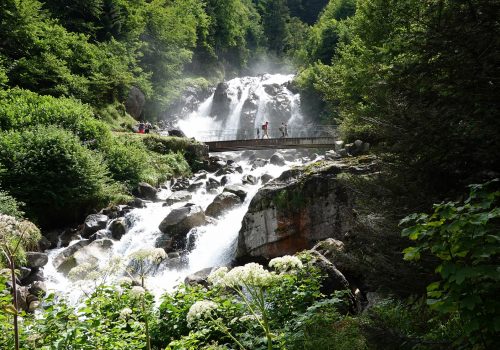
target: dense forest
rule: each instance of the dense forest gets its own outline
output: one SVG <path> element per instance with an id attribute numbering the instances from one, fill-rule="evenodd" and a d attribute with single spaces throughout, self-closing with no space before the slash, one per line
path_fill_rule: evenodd
<path id="1" fill-rule="evenodd" d="M 0 5 L 0 248 L 0 344 L 3 349 L 476 349 L 494 349 L 500 338 L 500 181 L 500 0 L 1 0 Z M 301 96 L 301 112 L 319 124 L 335 124 L 342 140 L 370 142 L 372 153 L 381 161 L 379 176 L 342 179 L 361 197 L 356 214 L 367 219 L 357 227 L 356 253 L 348 259 L 356 273 L 378 282 L 383 300 L 360 314 L 349 292 L 324 293 L 323 277 L 307 253 L 271 260 L 268 270 L 257 263 L 213 272 L 205 286 L 184 286 L 162 297 L 159 305 L 145 287 L 124 279 L 119 289 L 105 285 L 106 276 L 95 276 L 97 288 L 78 307 L 51 294 L 35 317 L 13 308 L 11 273 L 2 268 L 21 266 L 26 260 L 25 251 L 36 249 L 42 233 L 81 222 L 88 213 L 131 201 L 140 182 L 158 186 L 171 178 L 188 176 L 200 169 L 200 160 L 191 151 L 200 145 L 196 140 L 131 133 L 138 120 L 160 121 L 187 88 L 206 89 L 232 77 L 262 73 L 266 70 L 296 72 L 293 87 Z M 133 257 L 138 266 L 159 264 L 165 252 L 154 251 Z M 144 108 L 135 116 L 126 102 L 133 93 L 144 97 Z M 89 271 L 74 271 L 75 282 Z M 135 269 L 131 275 L 144 278 L 144 271 Z M 14 341 L 12 321 L 19 318 Z"/>

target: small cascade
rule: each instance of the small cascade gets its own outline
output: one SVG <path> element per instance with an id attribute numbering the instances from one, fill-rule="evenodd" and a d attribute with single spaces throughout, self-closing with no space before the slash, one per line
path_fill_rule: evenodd
<path id="1" fill-rule="evenodd" d="M 247 194 L 243 203 L 228 211 L 215 220 L 210 219 L 206 225 L 193 228 L 188 235 L 188 243 L 184 249 L 168 252 L 168 256 L 145 280 L 146 287 L 158 297 L 166 291 L 174 289 L 186 276 L 205 268 L 227 265 L 233 260 L 239 231 L 245 214 L 252 199 L 262 185 L 262 181 L 252 184 L 242 182 L 244 175 L 252 175 L 258 180 L 265 174 L 276 179 L 283 171 L 300 162 L 290 158 L 284 166 L 268 164 L 261 166 L 254 166 L 250 160 L 237 153 L 220 156 L 234 169 L 240 170 L 221 173 L 195 174 L 189 181 L 189 185 L 200 181 L 195 178 L 204 176 L 229 185 L 233 184 L 242 186 Z M 256 129 L 264 120 L 268 120 L 277 127 L 282 121 L 288 123 L 291 131 L 303 121 L 300 112 L 299 96 L 291 92 L 286 86 L 294 76 L 290 75 L 264 75 L 257 77 L 247 77 L 234 79 L 226 83 L 226 91 L 230 103 L 228 115 L 224 118 L 212 114 L 215 93 L 199 105 L 198 110 L 178 121 L 178 126 L 187 136 L 201 138 L 211 130 L 216 130 L 219 134 L 213 137 L 241 137 L 243 131 L 253 136 Z M 128 227 L 126 233 L 118 239 L 112 239 L 109 221 L 107 229 L 99 231 L 101 236 L 92 242 L 82 239 L 74 240 L 70 245 L 86 243 L 81 252 L 72 263 L 78 266 L 88 261 L 98 262 L 96 269 L 105 271 L 118 260 L 127 265 L 127 258 L 136 251 L 156 247 L 164 234 L 159 229 L 160 223 L 171 211 L 191 203 L 206 210 L 216 196 L 224 191 L 224 185 L 213 188 L 204 185 L 190 192 L 190 198 L 167 206 L 165 200 L 175 191 L 169 186 L 164 186 L 158 195 L 158 201 L 148 203 L 142 208 L 128 208 L 124 218 Z M 60 247 L 49 252 L 49 262 L 45 269 L 46 284 L 49 290 L 65 296 L 72 302 L 77 302 L 79 297 L 95 287 L 95 282 L 83 279 L 78 281 L 68 279 L 68 271 L 62 271 L 57 262 L 65 248 Z M 122 269 L 106 274 L 104 283 L 113 284 L 128 274 Z"/>

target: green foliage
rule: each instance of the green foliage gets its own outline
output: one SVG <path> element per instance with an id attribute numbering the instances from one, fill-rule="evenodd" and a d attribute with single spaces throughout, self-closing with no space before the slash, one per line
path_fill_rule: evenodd
<path id="1" fill-rule="evenodd" d="M 403 235 L 416 242 L 415 246 L 405 249 L 405 259 L 418 260 L 421 254 L 431 254 L 439 259 L 440 263 L 436 270 L 440 276 L 440 280 L 427 286 L 428 303 L 432 308 L 444 313 L 458 312 L 464 323 L 465 338 L 472 343 L 487 347 L 493 345 L 500 329 L 499 315 L 500 311 L 500 303 L 496 297 L 500 292 L 500 277 L 498 273 L 500 252 L 499 244 L 500 238 L 500 211 L 499 207 L 500 193 L 498 189 L 499 180 L 497 180 L 481 185 L 472 185 L 469 198 L 463 203 L 451 202 L 435 205 L 433 214 L 414 214 L 402 220 L 402 224 L 414 223 L 416 225 L 403 229 Z"/>
<path id="2" fill-rule="evenodd" d="M 0 214 L 0 268 L 9 266 L 9 260 L 5 254 L 12 254 L 15 264 L 25 263 L 26 253 L 27 250 L 36 250 L 38 242 L 41 238 L 40 230 L 32 223 L 26 220 L 17 219 L 14 217 Z"/>
<path id="3" fill-rule="evenodd" d="M 9 191 L 13 196 L 26 203 L 26 212 L 27 216 L 43 226 L 56 223 L 60 224 L 80 218 L 90 210 L 108 203 L 122 194 L 122 189 L 110 181 L 107 170 L 100 155 L 82 146 L 79 140 L 71 133 L 53 126 L 45 127 L 40 127 L 20 131 L 0 132 L 0 166 L 10 171 L 0 173 L 0 181 L 5 190 Z"/>
<path id="4" fill-rule="evenodd" d="M 341 315 L 338 310 L 343 308 L 343 300 L 336 297 L 319 301 L 308 307 L 306 311 L 298 317 L 290 320 L 285 336 L 287 349 L 292 350 L 305 350 L 322 349 L 326 350 L 359 349 L 367 349 L 367 345 L 359 326 L 359 321 L 351 317 Z"/>
<path id="5" fill-rule="evenodd" d="M 0 189 L 0 214 L 8 215 L 14 217 L 19 218 L 23 217 L 24 213 L 21 209 L 21 207 L 25 204 L 19 202 L 14 198 L 7 193 L 8 192 L 2 191 Z"/>

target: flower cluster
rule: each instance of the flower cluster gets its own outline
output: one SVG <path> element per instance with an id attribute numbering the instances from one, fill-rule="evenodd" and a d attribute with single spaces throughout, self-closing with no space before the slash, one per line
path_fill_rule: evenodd
<path id="1" fill-rule="evenodd" d="M 206 316 L 210 315 L 213 310 L 217 309 L 218 305 L 215 303 L 211 301 L 203 300 L 205 301 L 199 301 L 193 304 L 190 308 L 187 314 L 186 318 L 189 325 L 190 325 L 194 322 L 199 319 L 205 318 Z"/>
<path id="2" fill-rule="evenodd" d="M 272 259 L 269 263 L 269 267 L 274 268 L 274 269 L 279 271 L 284 272 L 296 269 L 300 269 L 304 266 L 303 265 L 300 259 L 294 256 L 287 255 L 285 256 Z"/>
<path id="3" fill-rule="evenodd" d="M 124 276 L 118 280 L 118 284 L 121 285 L 131 286 L 133 284 L 133 280 L 131 278 Z"/>
<path id="4" fill-rule="evenodd" d="M 141 249 L 134 252 L 129 255 L 130 260 L 141 261 L 145 261 L 153 263 L 159 263 L 167 257 L 167 255 L 164 249 L 160 248 L 151 248 L 147 249 Z"/>
<path id="5" fill-rule="evenodd" d="M 135 286 L 130 289 L 130 292 L 129 292 L 132 298 L 139 298 L 144 295 L 145 291 L 146 290 L 142 287 L 138 286 Z"/>
<path id="6" fill-rule="evenodd" d="M 228 272 L 228 269 L 224 267 L 218 269 L 212 273 L 208 278 L 209 282 L 215 285 L 226 287 L 248 286 L 265 287 L 270 286 L 276 279 L 276 274 L 265 270 L 261 265 L 254 263 L 250 263 L 243 266 L 239 266 L 234 268 Z"/>
<path id="7" fill-rule="evenodd" d="M 120 311 L 120 316 L 118 316 L 122 319 L 126 319 L 130 317 L 131 314 L 132 316 L 133 311 L 129 308 L 125 308 Z"/>

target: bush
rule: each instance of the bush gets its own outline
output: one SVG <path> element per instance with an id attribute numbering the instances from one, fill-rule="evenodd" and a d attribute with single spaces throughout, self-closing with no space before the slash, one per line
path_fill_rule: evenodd
<path id="1" fill-rule="evenodd" d="M 82 146 L 77 138 L 67 131 L 51 126 L 22 131 L 15 131 L 0 133 L 0 166 L 10 171 L 0 173 L 0 181 L 6 190 L 20 200 L 27 204 L 26 210 L 27 216 L 44 227 L 56 224 L 60 225 L 73 222 L 80 219 L 93 208 L 105 205 L 123 194 L 122 188 L 111 182 L 106 168 L 100 155 Z"/>
<path id="2" fill-rule="evenodd" d="M 16 264 L 25 263 L 26 254 L 24 253 L 28 250 L 36 250 L 38 242 L 41 238 L 40 230 L 32 223 L 26 220 L 19 220 L 12 216 L 0 214 L 0 250 L 3 252 L 0 255 L 0 268 L 8 265 L 8 260 L 4 253 L 8 251 L 12 253 Z"/>
<path id="3" fill-rule="evenodd" d="M 413 214 L 402 220 L 402 224 L 414 223 L 416 225 L 403 229 L 403 235 L 414 241 L 416 245 L 405 249 L 405 258 L 409 260 L 418 260 L 422 254 L 430 254 L 438 258 L 440 263 L 436 270 L 440 277 L 439 281 L 432 283 L 427 287 L 428 303 L 432 308 L 446 314 L 458 312 L 464 323 L 465 340 L 475 345 L 487 348 L 495 344 L 500 330 L 500 302 L 498 298 L 500 291 L 500 244 L 500 180 L 495 180 L 485 184 L 470 186 L 470 196 L 464 203 L 452 202 L 435 205 L 433 214 Z"/>
<path id="4" fill-rule="evenodd" d="M 3 214 L 12 216 L 17 218 L 21 218 L 24 214 L 24 212 L 19 208 L 24 204 L 17 201 L 11 196 L 6 192 L 0 190 L 0 214 Z"/>
<path id="5" fill-rule="evenodd" d="M 93 112 L 91 107 L 74 99 L 66 98 L 57 98 L 39 95 L 30 91 L 15 88 L 10 90 L 0 91 L 0 130 L 23 130 L 27 128 L 42 125 L 46 126 L 51 125 L 70 130 L 79 137 L 82 142 L 93 144 L 101 141 L 110 137 L 110 132 L 107 126 L 103 123 L 95 119 Z"/>

